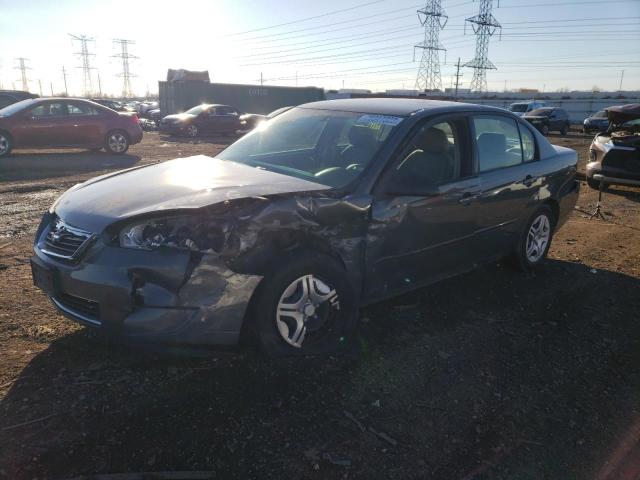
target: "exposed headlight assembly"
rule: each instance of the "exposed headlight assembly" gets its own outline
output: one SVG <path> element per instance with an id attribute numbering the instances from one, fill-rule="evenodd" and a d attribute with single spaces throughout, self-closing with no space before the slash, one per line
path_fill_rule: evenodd
<path id="1" fill-rule="evenodd" d="M 221 230 L 208 225 L 209 234 L 203 234 L 203 226 L 198 224 L 195 218 L 183 217 L 168 217 L 159 219 L 149 219 L 128 225 L 120 230 L 118 237 L 120 247 L 147 250 L 152 250 L 162 247 L 168 247 L 198 251 L 219 247 L 222 240 Z"/>

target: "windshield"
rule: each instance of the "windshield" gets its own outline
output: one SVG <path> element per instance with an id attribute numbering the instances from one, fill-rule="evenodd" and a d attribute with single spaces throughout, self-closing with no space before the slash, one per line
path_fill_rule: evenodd
<path id="1" fill-rule="evenodd" d="M 26 108 L 34 102 L 30 99 L 26 99 L 10 105 L 0 109 L 0 116 L 6 116 L 4 117 L 10 116 Z"/>
<path id="2" fill-rule="evenodd" d="M 369 163 L 397 125 L 402 121 L 402 117 L 324 110 L 294 108 L 261 125 L 219 154 L 217 158 L 228 160 L 308 180 L 336 188 L 344 186 L 358 176 Z"/>
<path id="3" fill-rule="evenodd" d="M 530 104 L 520 103 L 518 104 L 512 104 L 510 107 L 510 111 L 515 112 L 526 112 L 529 105 Z"/>
<path id="4" fill-rule="evenodd" d="M 196 115 L 196 116 L 200 114 L 206 110 L 207 108 L 208 107 L 204 105 L 200 105 L 195 107 L 194 107 L 186 111 L 187 114 Z"/>
<path id="5" fill-rule="evenodd" d="M 549 116 L 553 113 L 553 108 L 538 108 L 528 113 L 528 116 Z"/>
<path id="6" fill-rule="evenodd" d="M 607 115 L 606 111 L 602 110 L 604 111 L 600 111 L 592 115 L 594 116 L 591 117 L 596 118 L 600 118 L 607 119 Z"/>

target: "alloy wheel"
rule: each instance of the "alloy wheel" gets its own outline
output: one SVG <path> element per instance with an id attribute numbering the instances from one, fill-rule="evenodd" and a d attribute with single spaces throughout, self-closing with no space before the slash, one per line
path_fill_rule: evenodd
<path id="1" fill-rule="evenodd" d="M 535 263 L 541 259 L 545 252 L 551 236 L 551 226 L 549 218 L 545 215 L 538 215 L 532 223 L 527 235 L 526 246 L 526 254 L 527 260 L 531 263 Z"/>
<path id="2" fill-rule="evenodd" d="M 197 136 L 198 134 L 198 130 L 197 126 L 193 125 L 189 125 L 186 130 L 187 135 L 192 138 Z"/>
<path id="3" fill-rule="evenodd" d="M 107 142 L 110 150 L 115 153 L 121 153 L 125 151 L 127 147 L 127 140 L 124 134 L 117 132 L 110 135 Z"/>
<path id="4" fill-rule="evenodd" d="M 285 290 L 281 296 L 277 306 L 276 319 L 277 328 L 283 340 L 293 347 L 301 348 L 305 339 L 322 337 L 323 332 L 330 330 L 339 313 L 340 307 L 338 296 L 334 288 L 313 275 L 305 275 L 292 282 Z"/>

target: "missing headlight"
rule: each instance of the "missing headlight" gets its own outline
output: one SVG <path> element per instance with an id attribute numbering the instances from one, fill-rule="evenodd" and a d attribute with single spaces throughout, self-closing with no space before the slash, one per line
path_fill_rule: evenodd
<path id="1" fill-rule="evenodd" d="M 151 250 L 161 247 L 169 247 L 197 251 L 212 250 L 219 251 L 224 243 L 224 237 L 220 228 L 207 222 L 198 222 L 196 218 L 174 217 L 161 219 L 150 219 L 126 226 L 120 231 L 118 237 L 120 246 L 124 248 L 130 248 L 146 250 Z"/>

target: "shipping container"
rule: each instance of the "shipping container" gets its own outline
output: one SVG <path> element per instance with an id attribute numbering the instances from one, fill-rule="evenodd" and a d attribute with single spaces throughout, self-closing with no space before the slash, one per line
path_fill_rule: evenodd
<path id="1" fill-rule="evenodd" d="M 267 114 L 276 109 L 287 106 L 294 106 L 310 102 L 322 100 L 325 98 L 323 89 L 313 87 L 289 87 L 234 84 L 210 83 L 199 81 L 178 81 L 172 82 L 160 81 L 159 86 L 159 101 L 162 114 L 167 115 L 182 112 L 194 106 L 204 103 L 214 103 L 230 105 L 244 113 L 250 113 Z"/>

